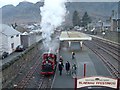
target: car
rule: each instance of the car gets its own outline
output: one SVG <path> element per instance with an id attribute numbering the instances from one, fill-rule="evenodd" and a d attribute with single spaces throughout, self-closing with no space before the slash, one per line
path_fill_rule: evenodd
<path id="1" fill-rule="evenodd" d="M 2 59 L 6 58 L 9 54 L 8 52 L 3 52 L 2 55 Z"/>
<path id="2" fill-rule="evenodd" d="M 19 45 L 17 46 L 15 51 L 18 52 L 20 52 L 24 50 L 24 49 L 23 45 Z"/>

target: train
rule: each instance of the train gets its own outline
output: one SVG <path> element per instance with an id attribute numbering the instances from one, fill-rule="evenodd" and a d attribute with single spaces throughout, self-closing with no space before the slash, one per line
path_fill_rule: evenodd
<path id="1" fill-rule="evenodd" d="M 49 53 L 47 52 L 42 55 L 42 60 L 41 73 L 43 75 L 53 75 L 55 72 L 57 61 L 56 62 L 57 56 L 57 55 L 53 53 Z"/>

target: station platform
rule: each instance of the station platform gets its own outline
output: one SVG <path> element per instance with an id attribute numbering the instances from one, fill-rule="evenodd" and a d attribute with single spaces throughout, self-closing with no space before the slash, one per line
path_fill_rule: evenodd
<path id="1" fill-rule="evenodd" d="M 62 47 L 60 51 L 60 54 L 63 58 L 64 68 L 61 76 L 59 75 L 59 71 L 57 67 L 57 69 L 54 80 L 52 87 L 53 88 L 62 88 L 60 89 L 68 88 L 72 88 L 74 89 L 75 80 L 70 73 L 69 75 L 66 74 L 65 65 L 66 61 L 69 61 L 72 67 L 73 63 L 76 63 L 77 67 L 77 78 L 81 78 L 83 77 L 83 73 L 84 69 L 83 68 L 85 63 L 86 65 L 86 76 L 104 76 L 111 77 L 110 73 L 109 72 L 106 68 L 107 67 L 103 65 L 105 64 L 100 60 L 99 59 L 93 52 L 83 45 L 83 49 L 81 51 L 79 43 L 75 42 L 74 41 L 71 45 L 71 47 L 67 47 L 66 43 L 62 43 L 62 44 L 61 48 Z M 71 57 L 73 50 L 75 53 L 75 59 L 73 60 L 72 61 Z"/>

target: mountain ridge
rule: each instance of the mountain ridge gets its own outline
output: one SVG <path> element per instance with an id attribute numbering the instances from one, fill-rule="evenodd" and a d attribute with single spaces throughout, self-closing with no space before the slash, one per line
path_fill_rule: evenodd
<path id="1" fill-rule="evenodd" d="M 40 6 L 41 8 L 44 4 L 44 2 L 38 2 L 34 3 L 28 2 L 21 2 L 16 6 L 10 5 L 6 5 L 1 8 L 0 8 L 2 11 L 2 22 L 5 23 L 23 23 L 36 22 L 40 22 L 41 18 L 40 13 Z M 68 10 L 69 12 L 69 13 L 66 17 L 67 21 L 71 23 L 72 15 L 75 10 L 76 10 L 79 12 L 81 18 L 86 10 L 87 11 L 89 15 L 93 18 L 100 18 L 102 19 L 107 18 L 111 16 L 112 10 L 116 10 L 117 12 L 118 5 L 117 7 L 118 3 L 116 2 L 79 2 L 81 3 L 77 2 L 70 2 L 66 3 L 67 12 Z"/>

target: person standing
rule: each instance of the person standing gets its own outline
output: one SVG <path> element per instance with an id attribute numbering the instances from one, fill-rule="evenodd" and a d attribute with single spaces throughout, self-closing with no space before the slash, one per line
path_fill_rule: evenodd
<path id="1" fill-rule="evenodd" d="M 63 60 L 62 56 L 61 55 L 59 61 L 60 61 L 63 67 L 64 67 Z"/>
<path id="2" fill-rule="evenodd" d="M 76 53 L 72 52 L 72 59 L 75 59 L 75 54 Z"/>
<path id="3" fill-rule="evenodd" d="M 61 62 L 60 61 L 58 66 L 60 75 L 62 75 L 63 66 Z"/>
<path id="4" fill-rule="evenodd" d="M 63 59 L 61 55 L 59 61 L 63 62 Z"/>
<path id="5" fill-rule="evenodd" d="M 70 63 L 67 61 L 65 65 L 66 69 L 66 74 L 69 74 L 70 68 Z"/>
<path id="6" fill-rule="evenodd" d="M 77 67 L 75 63 L 72 65 L 72 73 L 71 73 L 73 78 L 76 77 L 76 73 L 77 75 L 76 71 Z"/>

